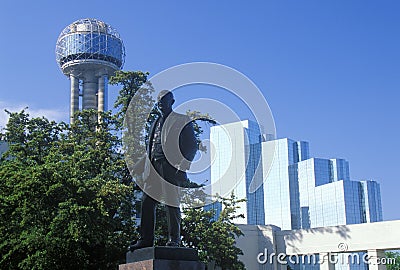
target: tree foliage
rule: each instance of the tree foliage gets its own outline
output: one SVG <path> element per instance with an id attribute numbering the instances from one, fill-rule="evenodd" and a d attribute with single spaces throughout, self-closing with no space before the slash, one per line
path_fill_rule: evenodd
<path id="1" fill-rule="evenodd" d="M 120 140 L 112 132 L 115 126 L 115 120 L 108 114 L 103 114 L 101 124 L 93 123 L 93 117 L 97 118 L 97 112 L 93 111 L 78 112 L 75 123 L 71 127 L 63 123 L 51 122 L 44 118 L 30 118 L 26 111 L 11 114 L 3 135 L 11 148 L 4 154 L 0 163 L 0 256 L 0 269 L 112 269 L 123 260 L 127 243 L 135 235 L 132 203 L 132 187 L 121 183 L 125 166 L 122 155 L 118 151 Z"/>
<path id="2" fill-rule="evenodd" d="M 240 230 L 232 221 L 236 217 L 237 204 L 243 200 L 237 200 L 233 194 L 229 199 L 219 198 L 219 203 L 223 204 L 223 209 L 217 220 L 213 211 L 206 211 L 202 208 L 184 208 L 183 213 L 182 228 L 183 242 L 184 246 L 198 249 L 201 258 L 203 262 L 215 261 L 217 266 L 219 266 L 223 269 L 244 269 L 243 263 L 238 259 L 238 255 L 243 254 L 241 250 L 235 246 L 235 238 L 243 235 Z M 139 87 L 136 87 L 134 82 L 139 81 L 143 82 L 140 78 L 144 78 L 140 73 L 138 80 L 134 72 L 125 72 L 121 71 L 113 78 L 109 81 L 113 84 L 122 86 L 116 106 L 120 105 L 123 112 L 120 116 L 125 118 L 134 115 L 133 119 L 127 121 L 133 125 L 124 125 L 129 130 L 134 130 L 134 134 L 138 134 L 143 125 L 137 118 L 146 119 L 147 125 L 142 137 L 138 141 L 146 139 L 149 127 L 156 115 L 160 113 L 154 105 L 154 101 L 149 95 L 154 92 L 152 85 L 148 82 L 140 88 L 145 87 L 149 91 L 139 91 Z M 167 242 L 168 232 L 165 210 L 165 206 L 159 205 L 156 212 L 156 220 L 155 241 L 156 245 L 163 245 Z M 199 147 L 200 151 L 207 151 L 206 147 L 201 144 L 200 136 L 204 131 L 200 123 L 216 124 L 215 120 L 209 115 L 196 111 L 187 111 L 187 115 L 192 119 L 196 137 L 199 143 Z M 192 182 L 188 182 L 185 187 L 196 188 L 192 190 L 188 189 L 189 197 L 197 196 L 200 201 L 204 201 L 206 195 L 199 188 L 202 186 Z M 132 141 L 125 142 L 127 147 L 136 147 L 138 139 L 131 140 Z M 140 104 L 140 106 L 127 109 L 134 96 L 140 94 L 135 97 L 135 104 Z M 140 115 L 142 111 L 150 112 L 150 115 Z"/>
<path id="3" fill-rule="evenodd" d="M 243 254 L 242 250 L 235 246 L 237 238 L 243 235 L 242 231 L 236 225 L 232 223 L 232 220 L 244 216 L 236 214 L 239 205 L 237 204 L 245 200 L 238 200 L 233 193 L 230 198 L 219 198 L 216 203 L 222 204 L 222 210 L 217 219 L 215 219 L 215 211 L 211 210 L 207 211 L 202 208 L 185 208 L 182 227 L 183 235 L 183 242 L 185 246 L 198 249 L 201 260 L 207 263 L 212 261 L 223 270 L 240 270 L 245 269 L 243 263 L 239 260 L 238 256 Z"/>
<path id="4" fill-rule="evenodd" d="M 238 200 L 233 193 L 230 198 L 218 198 L 216 203 L 222 205 L 222 211 L 216 219 L 215 210 L 206 210 L 203 208 L 183 208 L 182 229 L 182 243 L 184 247 L 193 248 L 198 249 L 200 260 L 206 263 L 213 262 L 223 270 L 245 270 L 243 262 L 239 261 L 239 255 L 243 255 L 242 250 L 235 246 L 237 238 L 244 235 L 236 225 L 232 223 L 232 220 L 244 216 L 236 214 L 238 204 L 244 200 Z M 168 229 L 165 214 L 165 206 L 162 205 L 157 207 L 156 217 L 157 221 L 156 226 L 155 239 L 156 245 L 164 245 L 168 239 Z"/>
<path id="5" fill-rule="evenodd" d="M 98 117 L 98 111 L 87 110 L 74 114 L 74 124 L 59 123 L 43 118 L 31 118 L 25 110 L 18 112 L 8 112 L 10 117 L 6 127 L 0 137 L 8 142 L 9 150 L 0 158 L 0 269 L 115 269 L 117 265 L 124 262 L 125 253 L 130 241 L 138 237 L 135 219 L 135 203 L 134 190 L 138 189 L 131 177 L 124 156 L 125 147 L 133 146 L 137 155 L 143 150 L 146 133 L 144 126 L 148 126 L 153 116 L 140 114 L 151 110 L 154 114 L 154 101 L 151 96 L 154 90 L 147 80 L 147 74 L 139 71 L 131 72 L 118 71 L 110 80 L 111 84 L 123 86 L 115 103 L 117 113 L 105 112 Z M 198 209 L 184 209 L 183 232 L 183 242 L 186 246 L 198 249 L 203 261 L 213 260 L 224 269 L 243 269 L 243 264 L 237 259 L 242 250 L 235 247 L 235 238 L 241 235 L 240 230 L 231 222 L 235 215 L 237 199 L 233 197 L 229 199 L 221 199 L 224 209 L 217 221 L 213 217 L 213 213 Z M 167 228 L 161 205 L 158 211 L 157 235 L 158 243 L 164 244 Z M 136 118 L 128 120 L 128 126 L 123 125 L 130 102 L 135 97 L 140 101 L 134 109 Z M 121 136 L 124 129 L 136 129 L 138 135 L 123 146 Z M 211 117 L 197 112 L 187 112 L 196 121 L 205 121 L 213 124 Z M 202 133 L 201 125 L 195 125 L 197 137 Z M 188 187 L 199 186 L 188 182 Z"/>
<path id="6" fill-rule="evenodd" d="M 147 78 L 149 74 L 148 72 L 136 71 L 124 71 L 120 70 L 115 72 L 114 76 L 110 77 L 109 83 L 112 85 L 118 85 L 123 87 L 119 90 L 119 94 L 114 104 L 114 108 L 118 108 L 117 116 L 119 116 L 119 119 L 123 119 L 128 109 L 132 99 L 139 91 L 139 89 L 144 88 L 151 89 L 152 87 L 146 83 L 148 83 Z M 152 100 L 147 98 L 149 93 L 146 91 L 142 93 L 145 95 L 144 98 L 140 98 L 146 106 L 152 106 Z M 143 119 L 146 120 L 146 118 Z"/>
<path id="7" fill-rule="evenodd" d="M 128 164 L 128 168 L 133 168 L 138 160 L 145 154 L 145 142 L 147 138 L 147 134 L 146 132 L 150 126 L 150 122 L 154 119 L 156 111 L 154 106 L 155 102 L 152 96 L 154 90 L 152 86 L 147 80 L 148 73 L 144 73 L 140 71 L 118 71 L 110 79 L 110 84 L 121 86 L 118 96 L 114 104 L 114 108 L 118 111 L 115 115 L 119 128 L 120 128 L 123 145 L 123 150 L 125 154 L 125 160 Z"/>
<path id="8" fill-rule="evenodd" d="M 386 265 L 386 269 L 389 270 L 399 270 L 400 268 L 400 253 L 398 252 L 393 252 L 387 251 L 389 252 L 385 252 L 386 257 L 386 261 L 388 262 L 388 260 L 392 260 L 391 263 L 388 263 Z"/>

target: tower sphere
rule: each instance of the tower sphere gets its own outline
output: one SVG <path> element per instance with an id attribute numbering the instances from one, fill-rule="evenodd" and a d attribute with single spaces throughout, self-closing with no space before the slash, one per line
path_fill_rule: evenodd
<path id="1" fill-rule="evenodd" d="M 70 119 L 71 125 L 74 121 L 74 116 L 76 111 L 88 109 L 94 109 L 100 112 L 107 110 L 107 92 L 108 78 L 117 70 L 121 69 L 124 63 L 125 54 L 125 50 L 122 39 L 116 30 L 109 25 L 99 20 L 90 18 L 75 21 L 64 29 L 59 36 L 56 45 L 56 60 L 63 73 L 70 78 Z"/>
<path id="2" fill-rule="evenodd" d="M 63 73 L 68 76 L 72 73 L 83 73 L 87 70 L 98 70 L 98 72 L 108 74 L 123 67 L 125 56 L 125 50 L 123 42 L 117 31 L 108 24 L 96 19 L 87 18 L 75 21 L 64 29 L 59 36 L 56 45 L 56 60 Z"/>

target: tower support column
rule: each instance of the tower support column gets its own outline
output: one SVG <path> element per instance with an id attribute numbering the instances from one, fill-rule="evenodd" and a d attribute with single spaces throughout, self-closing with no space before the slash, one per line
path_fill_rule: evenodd
<path id="1" fill-rule="evenodd" d="M 75 75 L 71 73 L 70 76 L 70 121 L 71 125 L 74 121 L 74 117 L 73 116 L 75 112 L 79 110 L 79 78 L 75 76 Z"/>
<path id="2" fill-rule="evenodd" d="M 105 109 L 105 95 L 106 97 L 105 90 L 105 77 L 106 76 L 102 75 L 98 78 L 98 110 L 99 112 L 103 112 Z"/>
<path id="3" fill-rule="evenodd" d="M 97 110 L 97 99 L 96 95 L 97 89 L 97 82 L 95 76 L 91 74 L 86 74 L 85 79 L 83 83 L 83 94 L 82 109 L 93 109 Z"/>

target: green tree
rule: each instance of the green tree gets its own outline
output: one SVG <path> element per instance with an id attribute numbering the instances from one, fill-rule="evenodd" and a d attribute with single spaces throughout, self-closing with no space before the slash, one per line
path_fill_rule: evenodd
<path id="1" fill-rule="evenodd" d="M 142 95 L 138 100 L 142 101 L 144 106 L 149 106 L 151 109 L 153 106 L 153 101 L 150 96 L 153 90 L 152 87 L 147 80 L 149 73 L 140 71 L 121 71 L 123 70 L 115 72 L 114 76 L 110 77 L 109 83 L 112 85 L 119 85 L 123 87 L 119 90 L 119 94 L 114 104 L 114 108 L 118 109 L 117 115 L 120 120 L 124 118 L 131 102 L 133 97 L 138 94 Z M 147 116 L 142 117 L 138 117 L 139 122 L 142 119 L 147 120 Z M 140 89 L 145 89 L 146 91 L 141 92 Z M 139 108 L 139 109 L 143 110 L 143 107 Z M 138 109 L 138 116 L 140 112 Z"/>
<path id="2" fill-rule="evenodd" d="M 154 106 L 155 102 L 152 96 L 154 90 L 150 82 L 147 81 L 148 73 L 144 73 L 140 71 L 118 71 L 110 79 L 110 85 L 117 85 L 123 87 L 119 90 L 119 94 L 114 104 L 114 108 L 118 111 L 115 115 L 121 133 L 119 134 L 122 139 L 123 145 L 123 149 L 125 156 L 125 160 L 127 163 L 127 168 L 133 168 L 138 160 L 145 154 L 145 143 L 147 136 L 146 130 L 148 130 L 150 126 L 150 122 L 154 119 L 156 111 Z"/>
<path id="3" fill-rule="evenodd" d="M 114 115 L 110 112 L 102 113 L 98 119 L 98 111 L 86 110 L 75 114 L 73 124 L 57 123 L 43 118 L 30 118 L 27 112 L 11 113 L 8 123 L 0 137 L 8 142 L 10 149 L 0 158 L 0 269 L 115 269 L 117 265 L 123 261 L 129 241 L 137 237 L 135 221 L 135 199 L 133 191 L 138 189 L 132 181 L 124 156 L 128 147 L 137 156 L 143 151 L 147 128 L 156 112 L 153 107 L 154 101 L 151 96 L 153 89 L 147 81 L 147 73 L 121 71 L 111 78 L 110 84 L 123 85 L 114 107 L 119 111 Z M 241 269 L 237 256 L 241 251 L 234 247 L 234 238 L 241 235 L 240 231 L 231 221 L 235 216 L 236 198 L 220 201 L 225 207 L 219 219 L 214 221 L 211 213 L 198 209 L 185 209 L 184 228 L 188 228 L 183 240 L 187 246 L 198 248 L 203 260 L 215 260 L 217 264 L 230 269 Z M 123 145 L 121 139 L 122 131 L 135 132 L 136 137 L 131 138 Z M 210 118 L 197 112 L 187 112 L 196 121 L 204 121 Z M 136 98 L 134 113 L 129 115 L 128 109 L 132 98 Z M 166 229 L 160 225 L 158 230 L 160 242 Z M 196 224 L 197 213 L 203 219 L 202 223 Z M 201 127 L 197 125 L 196 130 L 198 137 L 202 132 Z M 127 125 L 122 125 L 127 117 L 135 117 L 126 121 Z M 188 187 L 199 187 L 189 182 Z M 210 228 L 205 229 L 205 224 L 209 224 Z M 150 109 L 151 115 L 145 115 Z M 131 159 L 133 164 L 137 160 Z"/>
<path id="4" fill-rule="evenodd" d="M 239 255 L 243 255 L 242 250 L 235 246 L 237 238 L 243 235 L 238 226 L 232 223 L 232 220 L 244 216 L 236 214 L 238 203 L 245 200 L 239 200 L 232 194 L 230 198 L 219 198 L 216 202 L 222 205 L 222 210 L 218 218 L 215 218 L 215 211 L 211 210 L 208 211 L 201 207 L 197 208 L 183 208 L 182 231 L 182 243 L 184 247 L 194 248 L 198 250 L 200 259 L 205 263 L 213 262 L 223 270 L 245 270 L 243 262 L 239 261 Z M 165 206 L 162 205 L 157 208 L 156 217 L 157 219 L 155 237 L 156 245 L 164 245 L 167 240 L 168 231 L 164 208 Z"/>
<path id="5" fill-rule="evenodd" d="M 218 198 L 216 203 L 222 204 L 222 211 L 216 220 L 214 211 L 206 211 L 202 208 L 188 208 L 184 209 L 184 215 L 182 227 L 183 233 L 183 242 L 185 246 L 198 249 L 200 258 L 204 263 L 215 261 L 215 264 L 223 270 L 240 270 L 245 269 L 243 263 L 239 260 L 238 256 L 243 254 L 242 250 L 235 246 L 237 238 L 243 235 L 240 229 L 232 222 L 234 219 L 243 217 L 243 215 L 236 213 L 238 208 L 238 203 L 243 202 L 243 199 L 238 200 L 233 193 L 230 198 Z"/>
<path id="6" fill-rule="evenodd" d="M 387 270 L 399 270 L 400 268 L 400 253 L 396 252 L 385 252 L 386 258 L 386 260 L 390 259 L 394 261 L 394 263 L 387 263 L 386 266 Z"/>
<path id="7" fill-rule="evenodd" d="M 135 235 L 132 203 L 133 197 L 132 187 L 122 183 L 125 164 L 120 149 L 120 140 L 115 134 L 117 125 L 116 120 L 108 113 L 103 113 L 101 122 L 93 121 L 97 116 L 97 111 L 86 111 L 77 113 L 75 122 L 71 127 L 63 123 L 51 122 L 44 118 L 30 118 L 26 112 L 10 113 L 10 118 L 3 135 L 11 147 L 3 156 L 0 162 L 0 245 L 0 269 L 113 269 L 123 260 L 128 242 Z"/>
<path id="8" fill-rule="evenodd" d="M 203 152 L 207 152 L 207 148 L 201 143 L 200 136 L 205 132 L 200 124 L 201 123 L 206 123 L 210 125 L 215 125 L 216 121 L 207 113 L 202 113 L 198 111 L 193 111 L 189 110 L 185 113 L 193 120 L 193 125 L 196 137 L 198 141 L 199 146 L 199 150 Z"/>
<path id="9" fill-rule="evenodd" d="M 206 211 L 202 208 L 184 208 L 184 212 L 182 226 L 183 242 L 184 246 L 198 249 L 200 257 L 204 262 L 215 261 L 217 266 L 219 266 L 223 269 L 244 269 L 244 264 L 237 258 L 243 252 L 235 246 L 235 238 L 239 237 L 243 234 L 238 227 L 231 221 L 239 216 L 236 214 L 237 204 L 244 200 L 239 200 L 233 195 L 228 199 L 220 198 L 218 203 L 222 204 L 223 209 L 217 220 L 214 219 L 214 212 L 210 211 Z M 112 85 L 121 85 L 120 94 L 114 106 L 120 110 L 118 117 L 125 120 L 125 132 L 129 133 L 128 140 L 124 141 L 124 150 L 129 152 L 129 162 L 135 162 L 139 157 L 139 153 L 143 151 L 144 143 L 151 123 L 159 112 L 154 106 L 155 101 L 150 97 L 154 90 L 151 83 L 147 82 L 147 73 L 127 72 L 121 71 L 109 80 Z M 200 143 L 200 136 L 204 131 L 200 123 L 206 123 L 212 125 L 217 124 L 210 115 L 195 111 L 187 111 L 187 115 L 192 119 L 200 151 L 207 151 L 206 147 Z M 156 212 L 156 222 L 155 241 L 156 245 L 164 245 L 167 241 L 168 230 L 166 224 L 165 206 L 159 205 Z M 186 191 L 190 194 L 183 194 L 193 198 L 194 195 L 201 201 L 206 200 L 206 194 L 200 190 L 201 185 L 188 181 L 185 186 L 186 187 L 195 189 Z M 129 105 L 132 102 L 136 106 Z M 138 146 L 138 142 L 141 142 L 141 146 Z"/>

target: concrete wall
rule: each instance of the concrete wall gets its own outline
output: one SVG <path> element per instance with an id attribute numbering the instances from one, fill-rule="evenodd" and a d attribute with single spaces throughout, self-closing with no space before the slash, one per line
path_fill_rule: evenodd
<path id="1" fill-rule="evenodd" d="M 245 235 L 237 239 L 237 245 L 245 254 L 239 258 L 245 263 L 246 269 L 253 270 L 267 270 L 286 269 L 286 265 L 281 265 L 276 262 L 278 254 L 289 255 L 318 254 L 322 257 L 333 253 L 367 251 L 370 258 L 384 257 L 384 250 L 396 250 L 400 249 L 400 220 L 348 225 L 334 226 L 297 230 L 282 230 L 278 227 L 269 225 L 264 226 L 258 225 L 239 225 L 239 227 Z M 328 262 L 320 264 L 320 269 L 332 269 L 333 265 Z M 376 269 L 378 270 L 385 269 L 384 265 L 374 265 L 372 264 L 368 266 L 370 270 Z M 268 257 L 265 263 L 259 263 L 259 260 L 264 261 L 266 254 Z M 275 254 L 273 263 L 270 259 L 271 254 Z"/>
<path id="2" fill-rule="evenodd" d="M 284 252 L 289 255 L 296 254 L 309 254 L 326 252 L 363 251 L 375 249 L 380 250 L 393 250 L 400 249 L 400 219 L 393 221 L 389 221 L 370 223 L 324 227 L 308 229 L 276 232 L 277 244 L 279 252 Z"/>
<path id="3" fill-rule="evenodd" d="M 242 232 L 243 232 L 244 236 L 237 239 L 237 246 L 242 249 L 244 255 L 240 256 L 240 260 L 245 263 L 246 269 L 253 270 L 271 270 L 276 269 L 276 261 L 269 263 L 262 264 L 258 263 L 257 258 L 258 254 L 266 249 L 268 254 L 276 252 L 275 247 L 275 233 L 280 230 L 280 228 L 272 225 L 238 225 Z M 263 257 L 259 259 L 263 259 Z"/>

